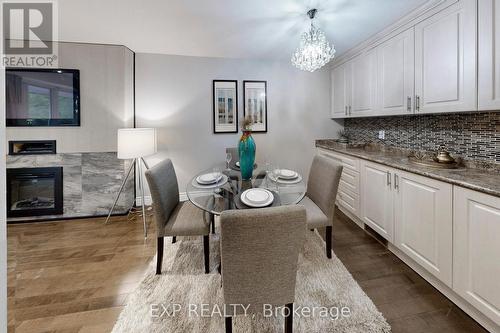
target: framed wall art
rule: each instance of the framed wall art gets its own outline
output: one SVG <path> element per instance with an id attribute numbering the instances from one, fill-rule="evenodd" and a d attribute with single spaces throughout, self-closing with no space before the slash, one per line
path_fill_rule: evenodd
<path id="1" fill-rule="evenodd" d="M 213 80 L 213 115 L 214 133 L 238 133 L 238 105 L 237 80 Z"/>
<path id="2" fill-rule="evenodd" d="M 243 82 L 244 115 L 243 117 L 250 116 L 252 123 L 252 132 L 267 132 L 268 125 L 267 122 L 267 81 L 247 81 L 249 80 Z"/>

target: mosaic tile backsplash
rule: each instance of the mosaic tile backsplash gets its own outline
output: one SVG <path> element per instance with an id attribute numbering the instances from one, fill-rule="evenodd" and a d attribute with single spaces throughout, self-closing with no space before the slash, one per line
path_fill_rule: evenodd
<path id="1" fill-rule="evenodd" d="M 351 143 L 381 143 L 389 146 L 420 150 L 437 151 L 443 144 L 450 153 L 466 159 L 482 160 L 487 162 L 500 163 L 500 112 L 478 112 L 476 113 L 444 114 L 438 115 L 421 115 L 363 118 L 357 118 L 345 119 L 344 125 L 346 133 Z M 378 139 L 379 130 L 385 130 L 385 140 Z"/>

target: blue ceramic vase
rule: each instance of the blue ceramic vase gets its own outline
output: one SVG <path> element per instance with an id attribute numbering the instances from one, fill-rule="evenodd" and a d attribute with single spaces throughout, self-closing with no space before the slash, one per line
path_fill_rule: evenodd
<path id="1" fill-rule="evenodd" d="M 253 168 L 254 168 L 256 147 L 254 139 L 251 135 L 251 131 L 244 130 L 239 142 L 238 148 L 239 152 L 239 159 L 241 175 L 243 180 L 248 180 L 252 178 Z"/>

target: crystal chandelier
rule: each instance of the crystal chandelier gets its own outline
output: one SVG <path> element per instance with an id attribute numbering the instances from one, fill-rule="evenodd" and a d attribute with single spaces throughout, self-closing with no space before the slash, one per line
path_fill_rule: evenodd
<path id="1" fill-rule="evenodd" d="M 312 9 L 307 12 L 308 17 L 311 19 L 311 25 L 309 30 L 304 32 L 301 36 L 300 45 L 292 56 L 291 61 L 294 66 L 302 70 L 313 72 L 328 63 L 335 56 L 335 50 L 333 46 L 329 44 L 324 33 L 313 24 L 313 20 L 317 11 L 316 9 Z"/>

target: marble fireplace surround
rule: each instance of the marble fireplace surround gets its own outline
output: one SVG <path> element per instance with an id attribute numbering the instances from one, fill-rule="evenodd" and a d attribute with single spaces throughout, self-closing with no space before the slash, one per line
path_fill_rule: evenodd
<path id="1" fill-rule="evenodd" d="M 91 153 L 65 153 L 41 155 L 8 155 L 6 160 L 7 168 L 54 167 L 63 167 L 63 197 L 64 211 L 62 215 L 57 215 L 8 218 L 7 222 L 33 221 L 90 217 L 103 216 L 107 215 L 131 161 L 118 159 L 115 152 L 93 152 Z M 134 176 L 130 176 L 114 211 L 114 215 L 126 214 L 134 201 Z"/>

